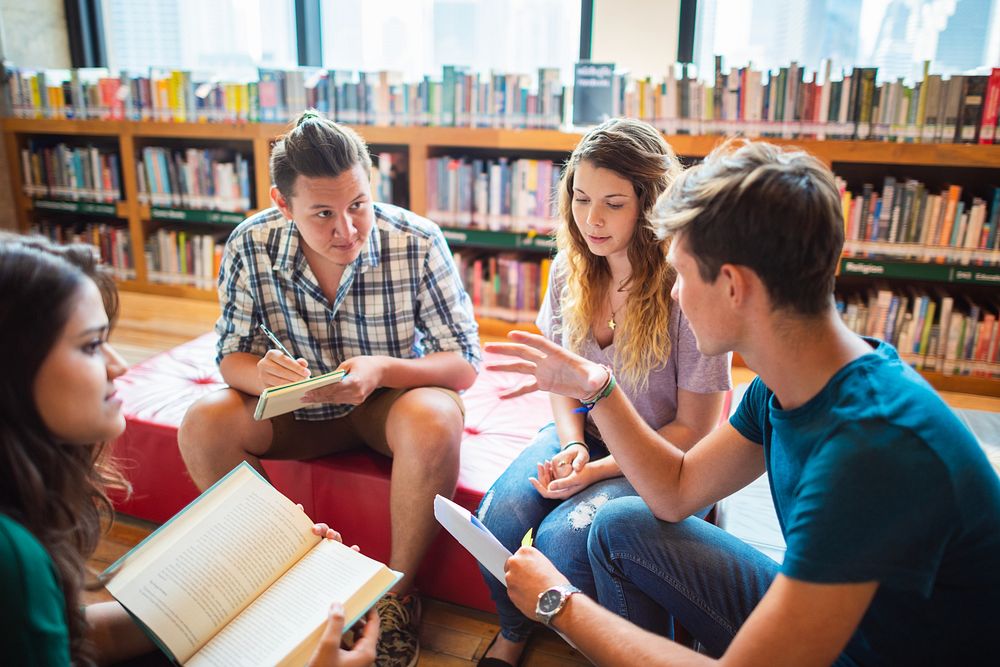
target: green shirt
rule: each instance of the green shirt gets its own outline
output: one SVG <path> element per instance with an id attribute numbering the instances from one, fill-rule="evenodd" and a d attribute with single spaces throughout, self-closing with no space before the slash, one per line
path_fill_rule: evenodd
<path id="1" fill-rule="evenodd" d="M 0 655 L 5 665 L 35 665 L 42 666 L 70 664 L 69 641 L 64 598 L 52 559 L 39 541 L 22 525 L 4 514 L 0 513 Z"/>

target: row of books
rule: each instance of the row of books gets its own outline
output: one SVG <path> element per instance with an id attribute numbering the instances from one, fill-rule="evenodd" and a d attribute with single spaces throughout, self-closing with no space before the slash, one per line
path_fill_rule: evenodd
<path id="1" fill-rule="evenodd" d="M 78 222 L 69 223 L 45 220 L 36 220 L 30 227 L 31 233 L 42 235 L 57 243 L 63 244 L 72 243 L 87 243 L 97 248 L 103 264 L 110 268 L 116 278 L 120 280 L 135 280 L 136 274 L 129 231 L 126 227 L 111 224 Z"/>
<path id="2" fill-rule="evenodd" d="M 725 69 L 717 56 L 713 81 L 702 81 L 690 75 L 687 67 L 668 67 L 664 78 L 638 78 L 627 72 L 616 72 L 613 64 L 578 63 L 573 92 L 561 84 L 558 68 L 540 68 L 534 76 L 511 73 L 479 73 L 463 67 L 445 65 L 439 77 L 405 83 L 395 71 L 359 72 L 311 68 L 259 69 L 257 82 L 196 81 L 188 71 L 151 69 L 149 73 L 114 73 L 101 69 L 48 70 L 12 69 L 7 90 L 8 103 L 15 117 L 124 119 L 175 122 L 285 122 L 310 106 L 330 117 L 349 124 L 557 128 L 565 124 L 588 125 L 613 115 L 646 119 L 668 134 L 746 134 L 753 136 L 810 137 L 994 144 L 1000 103 L 1000 67 L 988 75 L 932 75 L 926 62 L 922 79 L 912 85 L 902 80 L 877 82 L 877 67 L 856 67 L 834 79 L 829 62 L 822 72 L 809 72 L 794 62 L 773 72 L 744 67 Z"/>
<path id="3" fill-rule="evenodd" d="M 541 305 L 548 282 L 551 259 L 531 259 L 512 253 L 490 254 L 465 250 L 453 252 L 455 262 L 466 289 L 471 299 L 476 317 L 493 318 L 513 322 L 533 322 Z"/>
<path id="4" fill-rule="evenodd" d="M 147 237 L 144 250 L 148 281 L 154 283 L 176 285 L 187 285 L 202 289 L 215 289 L 223 250 L 229 232 L 210 234 L 196 233 L 182 229 L 161 228 Z"/>
<path id="5" fill-rule="evenodd" d="M 846 248 L 850 254 L 884 255 L 896 258 L 970 265 L 1000 265 L 1000 187 L 994 187 L 989 205 L 983 198 L 973 197 L 968 203 L 962 199 L 963 187 L 951 185 L 938 194 L 932 194 L 926 184 L 914 179 L 899 180 L 888 175 L 879 191 L 870 183 L 863 184 L 861 193 L 850 193 L 844 180 L 838 177 L 837 182 L 841 191 L 845 223 Z"/>
<path id="6" fill-rule="evenodd" d="M 427 160 L 427 195 L 428 217 L 445 226 L 458 227 L 472 227 L 496 231 L 551 231 L 558 214 L 556 198 L 551 195 L 556 191 L 561 172 L 559 165 L 550 160 L 496 158 L 492 159 L 455 158 L 446 156 Z"/>
<path id="7" fill-rule="evenodd" d="M 137 163 L 138 196 L 140 203 L 160 206 L 227 211 L 248 211 L 252 205 L 251 179 L 248 161 L 240 152 L 228 149 L 208 149 L 190 148 L 182 150 L 151 146 L 143 148 Z"/>
<path id="8" fill-rule="evenodd" d="M 373 156 L 370 178 L 372 194 L 376 201 L 387 203 L 396 203 L 394 183 L 406 169 L 405 160 L 405 155 L 400 153 L 383 152 Z"/>
<path id="9" fill-rule="evenodd" d="M 116 202 L 122 198 L 119 156 L 114 151 L 89 145 L 72 147 L 62 142 L 54 146 L 40 145 L 29 139 L 26 147 L 20 151 L 24 193 L 29 197 L 58 199 L 74 201 Z"/>
<path id="10" fill-rule="evenodd" d="M 152 69 L 147 73 L 122 72 L 117 75 L 105 69 L 37 70 L 18 68 L 10 69 L 6 96 L 14 117 L 26 118 L 127 119 L 172 122 L 286 122 L 308 107 L 348 124 L 558 128 L 563 122 L 564 89 L 558 68 L 540 68 L 535 77 L 513 73 L 482 74 L 460 66 L 445 65 L 439 80 L 425 75 L 420 81 L 402 82 L 400 74 L 391 71 L 363 72 L 309 68 L 281 69 L 259 68 L 257 81 L 245 82 L 196 81 L 189 71 Z"/>
<path id="11" fill-rule="evenodd" d="M 668 134 L 738 134 L 789 138 L 848 139 L 904 142 L 972 143 L 991 144 L 997 141 L 997 121 L 1000 110 L 1000 68 L 993 68 L 991 75 L 953 75 L 947 78 L 929 72 L 926 62 L 923 80 L 910 85 L 900 79 L 877 83 L 877 68 L 854 68 L 834 81 L 828 62 L 824 74 L 809 73 L 795 63 L 774 72 L 764 72 L 747 67 L 722 70 L 721 59 L 717 57 L 714 83 L 707 83 L 688 76 L 685 68 L 678 79 L 671 67 L 662 80 L 638 79 L 627 73 L 614 74 L 604 89 L 595 86 L 577 91 L 577 104 L 586 108 L 591 117 L 582 120 L 577 113 L 575 125 L 604 116 L 627 116 L 646 120 Z M 586 96 L 602 96 L 596 102 Z"/>
<path id="12" fill-rule="evenodd" d="M 1000 330 L 997 325 L 1000 302 L 981 302 L 940 292 L 931 294 L 918 290 L 907 290 L 878 287 L 866 292 L 837 297 L 837 307 L 845 323 L 855 332 L 884 340 L 894 345 L 902 358 L 919 370 L 940 372 L 945 374 L 1000 378 Z"/>

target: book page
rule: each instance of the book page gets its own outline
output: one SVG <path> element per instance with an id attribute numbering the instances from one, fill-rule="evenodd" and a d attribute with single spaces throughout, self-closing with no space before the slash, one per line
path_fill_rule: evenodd
<path id="1" fill-rule="evenodd" d="M 399 579 L 401 575 L 337 542 L 324 539 L 201 649 L 187 664 L 192 667 L 214 667 L 291 664 L 301 656 L 309 657 L 322 633 L 332 601 L 341 601 L 345 608 L 346 629 L 350 626 Z"/>
<path id="2" fill-rule="evenodd" d="M 114 579 L 109 584 L 109 591 L 152 630 L 178 661 L 183 663 L 321 539 L 311 532 L 312 523 L 299 508 L 254 473 L 246 483 L 233 490 L 223 504 L 191 526 L 183 537 L 161 551 L 153 563 L 145 563 L 140 572 L 131 572 L 121 583 Z"/>

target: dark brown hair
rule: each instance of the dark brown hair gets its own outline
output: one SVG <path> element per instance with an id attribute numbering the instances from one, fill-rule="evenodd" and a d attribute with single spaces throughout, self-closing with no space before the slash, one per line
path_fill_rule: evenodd
<path id="1" fill-rule="evenodd" d="M 316 111 L 308 110 L 300 115 L 293 129 L 276 141 L 273 147 L 270 160 L 270 169 L 272 182 L 286 199 L 294 196 L 294 185 L 299 174 L 309 178 L 336 177 L 360 164 L 364 169 L 366 176 L 370 174 L 372 163 L 366 143 L 354 130 L 323 117 Z"/>
<path id="2" fill-rule="evenodd" d="M 722 265 L 728 263 L 749 267 L 761 278 L 774 305 L 808 317 L 820 314 L 831 305 L 837 266 L 844 240 L 844 225 L 840 195 L 831 172 L 820 160 L 799 149 L 785 149 L 768 143 L 731 140 L 713 150 L 702 163 L 685 171 L 657 204 L 657 226 L 662 237 L 673 235 L 681 239 L 695 259 L 702 279 L 713 283 Z"/>
<path id="3" fill-rule="evenodd" d="M 34 400 L 33 386 L 39 369 L 64 330 L 82 284 L 91 279 L 99 286 L 110 322 L 116 319 L 118 303 L 114 282 L 98 266 L 93 247 L 81 245 L 56 246 L 39 237 L 23 237 L 0 232 L 0 348 L 18 351 L 6 360 L 0 400 L 0 511 L 23 525 L 43 546 L 53 560 L 64 597 L 72 660 L 74 664 L 92 664 L 86 640 L 86 622 L 80 607 L 80 591 L 87 585 L 86 558 L 95 550 L 100 538 L 102 522 L 113 514 L 105 488 L 125 488 L 126 484 L 107 459 L 105 442 L 86 446 L 58 442 L 46 428 Z"/>

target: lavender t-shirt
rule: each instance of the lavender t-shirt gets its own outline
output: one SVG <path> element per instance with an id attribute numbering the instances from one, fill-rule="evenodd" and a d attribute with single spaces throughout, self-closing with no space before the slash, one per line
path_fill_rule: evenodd
<path id="1" fill-rule="evenodd" d="M 697 350 L 695 337 L 678 304 L 674 302 L 670 310 L 669 335 L 672 345 L 667 363 L 651 372 L 646 390 L 638 389 L 635 385 L 616 375 L 619 385 L 641 416 L 652 429 L 658 430 L 675 419 L 677 408 L 677 387 L 696 393 L 709 393 L 731 389 L 730 355 L 704 356 Z M 536 320 L 537 325 L 544 336 L 562 346 L 561 326 L 562 322 L 560 298 L 565 281 L 566 262 L 561 252 L 553 262 L 547 291 Z M 615 340 L 605 348 L 600 347 L 591 332 L 587 337 L 578 353 L 589 360 L 614 368 Z M 595 431 L 593 424 L 588 422 L 588 430 Z"/>

